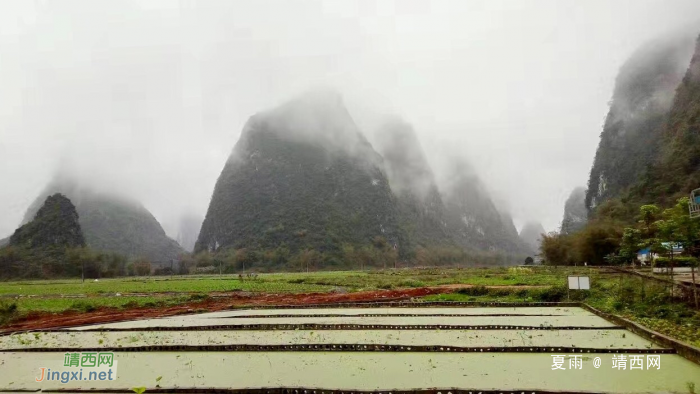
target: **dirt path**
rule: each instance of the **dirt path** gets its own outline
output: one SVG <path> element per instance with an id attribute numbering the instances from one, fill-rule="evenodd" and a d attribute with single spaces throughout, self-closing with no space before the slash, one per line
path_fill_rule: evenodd
<path id="1" fill-rule="evenodd" d="M 433 287 L 406 289 L 359 292 L 341 294 L 337 293 L 274 294 L 247 293 L 243 294 L 233 292 L 227 297 L 223 297 L 219 293 L 218 297 L 169 307 L 146 307 L 129 309 L 109 308 L 101 308 L 91 312 L 83 313 L 75 311 L 68 311 L 60 313 L 32 313 L 11 324 L 0 329 L 0 333 L 28 330 L 66 327 L 140 319 L 163 317 L 198 312 L 227 310 L 236 307 L 262 305 L 305 305 L 353 302 L 401 300 L 433 294 L 447 293 L 453 290 L 449 288 Z"/>
<path id="2" fill-rule="evenodd" d="M 67 294 L 52 294 L 30 295 L 4 294 L 0 295 L 0 298 L 11 299 L 23 298 L 34 299 L 77 299 L 94 298 L 117 297 L 153 297 L 157 298 L 162 297 L 191 296 L 195 296 L 203 294 L 202 292 L 192 291 L 171 291 L 169 292 L 134 292 L 112 293 Z M 218 298 L 231 298 L 234 294 L 250 296 L 252 294 L 258 295 L 264 293 L 247 291 L 238 290 L 234 291 L 214 291 L 206 293 L 209 297 Z M 505 289 L 514 290 L 551 287 L 547 285 L 488 285 L 483 287 L 491 289 Z M 425 286 L 430 289 L 439 288 L 458 289 L 478 287 L 480 285 L 468 284 L 443 284 L 445 285 Z"/>
<path id="3" fill-rule="evenodd" d="M 220 311 L 245 306 L 268 305 L 306 305 L 374 301 L 402 300 L 434 294 L 451 293 L 458 289 L 476 287 L 469 284 L 449 284 L 437 286 L 389 290 L 370 291 L 347 293 L 318 293 L 284 294 L 237 292 L 224 293 L 220 292 L 210 293 L 211 297 L 201 301 L 195 301 L 168 307 L 142 307 L 127 309 L 119 308 L 103 307 L 91 312 L 66 311 L 59 313 L 37 312 L 31 313 L 17 321 L 0 329 L 0 333 L 40 329 L 67 327 L 141 319 L 163 317 L 192 313 Z M 544 288 L 549 286 L 509 285 L 504 286 L 485 286 L 486 288 L 505 289 L 515 289 Z"/>

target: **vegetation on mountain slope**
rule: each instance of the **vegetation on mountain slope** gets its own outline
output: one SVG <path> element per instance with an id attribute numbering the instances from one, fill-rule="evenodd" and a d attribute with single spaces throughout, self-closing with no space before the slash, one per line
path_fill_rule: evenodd
<path id="1" fill-rule="evenodd" d="M 400 119 L 392 119 L 385 122 L 377 134 L 377 147 L 383 158 L 389 183 L 398 203 L 402 241 L 402 256 L 410 258 L 415 256 L 416 247 L 431 247 L 438 246 L 457 247 L 447 224 L 447 213 L 433 173 L 412 127 Z"/>
<path id="2" fill-rule="evenodd" d="M 85 240 L 78 219 L 78 213 L 70 200 L 61 194 L 57 193 L 46 198 L 45 202 L 35 215 L 33 220 L 17 229 L 10 238 L 9 245 L 17 247 L 34 248 L 68 248 L 85 246 Z"/>
<path id="3" fill-rule="evenodd" d="M 182 248 L 173 240 L 169 238 L 153 215 L 139 203 L 123 198 L 107 194 L 102 194 L 79 185 L 71 180 L 59 177 L 50 184 L 27 210 L 24 221 L 27 222 L 35 214 L 46 195 L 59 192 L 65 195 L 73 201 L 79 216 L 79 222 L 84 234 L 86 243 L 91 249 L 102 252 L 120 254 L 132 259 L 144 258 L 155 263 L 159 262 L 169 264 L 170 260 L 177 259 L 179 254 L 183 252 Z"/>
<path id="4" fill-rule="evenodd" d="M 694 54 L 684 76 L 678 85 L 664 121 L 654 127 L 653 134 L 655 152 L 649 160 L 645 171 L 633 179 L 628 180 L 629 187 L 594 207 L 590 214 L 590 219 L 585 228 L 573 235 L 551 234 L 543 240 L 541 251 L 549 263 L 566 264 L 580 263 L 586 261 L 591 264 L 627 263 L 634 260 L 637 251 L 645 247 L 651 247 L 661 254 L 665 252 L 657 246 L 664 241 L 677 241 L 678 234 L 685 234 L 686 254 L 697 257 L 698 251 L 694 246 L 700 238 L 698 231 L 691 229 L 688 213 L 688 192 L 700 186 L 700 36 L 696 42 Z M 617 166 L 620 172 L 626 172 L 627 162 L 620 162 Z M 607 141 L 601 136 L 601 149 Z M 653 228 L 657 228 L 658 234 L 651 234 Z M 635 166 L 633 161 L 628 165 Z"/>
<path id="5" fill-rule="evenodd" d="M 47 197 L 43 204 L 38 210 L 33 219 L 16 230 L 10 238 L 9 245 L 0 250 L 0 277 L 35 277 L 63 275 L 72 270 L 69 262 L 70 258 L 76 251 L 85 247 L 85 240 L 78 219 L 78 214 L 72 202 L 63 195 L 57 193 Z"/>
<path id="6" fill-rule="evenodd" d="M 519 256 L 516 260 L 521 261 L 528 252 L 527 248 L 520 239 L 510 216 L 499 209 L 491 198 L 483 183 L 462 160 L 452 158 L 451 169 L 441 188 L 441 192 L 447 213 L 447 225 L 459 246 L 474 250 L 500 251 Z"/>
<path id="7" fill-rule="evenodd" d="M 471 260 L 499 264 L 505 259 L 505 254 L 522 252 L 512 221 L 497 210 L 477 178 L 456 175 L 451 188 L 440 191 L 414 132 L 408 124 L 396 119 L 387 122 L 381 130 L 378 143 L 382 155 L 376 152 L 357 127 L 338 94 L 331 92 L 312 92 L 271 110 L 253 116 L 248 122 L 218 180 L 195 247 L 195 253 L 209 252 L 212 257 L 200 256 L 185 263 L 201 268 L 218 265 L 229 270 L 241 270 L 254 264 L 260 269 L 321 269 L 432 264 L 452 264 Z"/>
<path id="8" fill-rule="evenodd" d="M 338 254 L 344 244 L 353 248 L 375 244 L 384 249 L 393 249 L 399 242 L 398 214 L 395 200 L 381 166 L 381 158 L 359 132 L 339 98 L 332 94 L 321 97 L 302 97 L 283 106 L 251 118 L 217 182 L 211 202 L 194 251 L 220 251 L 227 248 L 258 250 L 275 250 L 281 255 L 297 254 L 303 251 Z"/>
<path id="9" fill-rule="evenodd" d="M 586 205 L 590 211 L 610 199 L 620 197 L 630 187 L 637 183 L 659 156 L 662 145 L 662 130 L 668 119 L 668 115 L 673 102 L 674 93 L 687 68 L 693 49 L 693 37 L 688 35 L 677 35 L 653 41 L 643 46 L 630 57 L 621 68 L 617 77 L 609 112 L 606 118 L 599 145 L 590 175 L 586 197 Z"/>

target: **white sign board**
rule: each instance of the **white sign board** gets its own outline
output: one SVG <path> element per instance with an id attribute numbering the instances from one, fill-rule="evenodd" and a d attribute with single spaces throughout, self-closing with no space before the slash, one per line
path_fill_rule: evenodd
<path id="1" fill-rule="evenodd" d="M 571 290 L 590 290 L 590 281 L 589 277 L 585 276 L 580 277 L 576 276 L 568 276 L 568 288 Z"/>
<path id="2" fill-rule="evenodd" d="M 590 290 L 590 281 L 589 277 L 585 276 L 581 276 L 583 277 L 579 277 L 579 289 L 582 290 Z"/>

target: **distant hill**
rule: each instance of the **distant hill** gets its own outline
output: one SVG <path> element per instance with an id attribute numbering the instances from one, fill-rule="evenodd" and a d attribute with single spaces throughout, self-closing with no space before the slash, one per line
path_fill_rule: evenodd
<path id="1" fill-rule="evenodd" d="M 449 228 L 458 244 L 466 248 L 479 250 L 502 251 L 515 254 L 525 253 L 528 249 L 520 240 L 516 229 L 510 216 L 498 208 L 491 198 L 483 183 L 464 161 L 452 158 L 446 178 L 441 187 L 441 194 L 446 207 Z"/>
<path id="2" fill-rule="evenodd" d="M 182 248 L 189 252 L 193 251 L 203 219 L 203 217 L 192 214 L 185 214 L 180 219 L 178 230 L 177 241 Z"/>
<path id="3" fill-rule="evenodd" d="M 412 127 L 401 119 L 389 117 L 379 128 L 374 142 L 378 153 L 357 127 L 337 93 L 326 91 L 302 95 L 276 108 L 251 116 L 218 179 L 194 251 L 212 251 L 241 268 L 251 252 L 266 269 L 302 265 L 317 252 L 323 255 L 314 264 L 338 266 L 369 263 L 382 266 L 397 258 L 405 262 L 415 258 L 418 264 L 437 264 L 437 260 L 453 263 L 467 262 L 472 251 L 488 251 L 479 255 L 480 261 L 509 261 L 501 255 L 523 254 L 528 250 L 520 240 L 510 217 L 498 209 L 481 183 L 466 166 L 455 165 L 447 183 L 439 186 Z"/>
<path id="4" fill-rule="evenodd" d="M 375 134 L 375 144 L 384 159 L 386 171 L 391 188 L 398 199 L 402 229 L 406 232 L 409 246 L 437 246 L 458 247 L 469 250 L 492 251 L 504 252 L 514 254 L 524 253 L 526 249 L 519 239 L 518 234 L 509 215 L 498 208 L 481 182 L 470 167 L 464 160 L 453 157 L 445 157 L 441 158 L 450 169 L 439 185 L 413 129 L 409 124 L 398 118 L 391 118 L 384 123 Z"/>
<path id="5" fill-rule="evenodd" d="M 75 207 L 68 198 L 61 194 L 57 193 L 48 197 L 41 206 L 32 220 L 18 228 L 9 239 L 9 245 L 17 247 L 32 248 L 67 248 L 84 247 L 86 243 L 78 219 L 78 214 Z"/>
<path id="6" fill-rule="evenodd" d="M 79 221 L 77 210 L 70 200 L 62 194 L 57 193 L 48 196 L 43 202 L 29 221 L 18 228 L 9 239 L 8 245 L 0 248 L 0 278 L 29 278 L 74 276 L 79 267 L 75 264 L 75 257 L 81 255 L 87 256 L 90 252 L 84 248 L 86 243 Z"/>
<path id="7" fill-rule="evenodd" d="M 376 142 L 377 148 L 383 157 L 386 171 L 390 186 L 397 199 L 400 217 L 400 223 L 406 238 L 403 246 L 410 248 L 418 246 L 457 245 L 453 238 L 453 234 L 447 223 L 447 212 L 438 188 L 434 175 L 413 129 L 409 124 L 398 118 L 393 118 L 386 121 L 376 134 Z"/>
<path id="8" fill-rule="evenodd" d="M 271 110 L 260 113 L 251 117 L 217 181 L 212 198 L 195 247 L 195 251 L 209 250 L 213 251 L 222 248 L 285 249 L 294 253 L 309 248 L 323 252 L 338 251 L 343 244 L 366 245 L 379 236 L 392 246 L 399 243 L 399 211 L 383 168 L 383 160 L 360 132 L 344 105 L 340 96 L 333 92 L 312 92 Z"/>
<path id="9" fill-rule="evenodd" d="M 576 187 L 571 193 L 565 204 L 564 215 L 561 226 L 560 233 L 565 234 L 570 234 L 579 230 L 585 226 L 587 220 L 588 212 L 585 203 L 586 189 L 582 187 Z"/>
<path id="10" fill-rule="evenodd" d="M 28 222 L 35 214 L 47 195 L 60 193 L 68 197 L 75 205 L 86 242 L 89 247 L 98 251 L 117 253 L 132 258 L 144 257 L 155 263 L 167 263 L 172 259 L 176 259 L 183 250 L 175 241 L 169 238 L 153 215 L 139 203 L 120 197 L 100 193 L 81 186 L 68 179 L 61 178 L 52 181 L 30 206 L 25 215 L 23 223 Z"/>
<path id="11" fill-rule="evenodd" d="M 542 225 L 538 222 L 527 222 L 523 227 L 519 235 L 521 239 L 529 248 L 532 253 L 539 253 L 539 251 L 541 240 L 541 235 L 545 233 L 545 230 Z"/>

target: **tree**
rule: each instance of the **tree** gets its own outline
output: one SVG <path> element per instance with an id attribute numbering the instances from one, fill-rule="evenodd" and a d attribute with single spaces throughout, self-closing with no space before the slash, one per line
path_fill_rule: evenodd
<path id="1" fill-rule="evenodd" d="M 183 253 L 179 255 L 179 274 L 188 274 L 193 272 L 196 266 L 196 262 L 192 255 L 188 253 Z"/>
<path id="2" fill-rule="evenodd" d="M 125 256 L 115 253 L 110 253 L 105 255 L 104 254 L 103 267 L 103 271 L 102 275 L 108 277 L 115 277 L 122 276 L 126 275 L 126 267 L 127 259 Z"/>
<path id="3" fill-rule="evenodd" d="M 525 265 L 530 265 L 534 264 L 534 259 L 532 257 L 528 256 L 529 257 L 526 257 L 525 261 Z"/>
<path id="4" fill-rule="evenodd" d="M 213 265 L 214 263 L 212 254 L 208 251 L 204 251 L 195 255 L 196 266 L 199 267 L 208 267 Z"/>
<path id="5" fill-rule="evenodd" d="M 301 264 L 301 269 L 309 272 L 310 267 L 315 266 L 320 258 L 320 256 L 318 252 L 312 249 L 306 249 L 299 253 L 299 260 Z"/>
<path id="6" fill-rule="evenodd" d="M 415 256 L 415 260 L 418 266 L 424 267 L 427 266 L 431 265 L 431 254 L 426 248 L 422 247 L 418 247 L 416 250 Z"/>
<path id="7" fill-rule="evenodd" d="M 635 261 L 639 250 L 642 243 L 641 231 L 637 229 L 631 228 L 624 228 L 622 238 L 620 244 L 620 249 L 618 254 L 621 259 L 621 263 L 629 263 Z"/>
<path id="8" fill-rule="evenodd" d="M 80 270 L 82 283 L 86 277 L 99 277 L 101 272 L 101 264 L 105 256 L 102 254 L 91 250 L 85 247 L 80 247 L 76 248 L 71 248 L 66 250 L 66 256 L 69 263 Z"/>
<path id="9" fill-rule="evenodd" d="M 385 261 L 387 261 L 394 269 L 395 267 L 396 269 L 398 260 L 399 254 L 398 248 L 395 246 L 387 249 L 385 253 Z M 385 266 L 386 268 L 386 263 Z"/>
<path id="10" fill-rule="evenodd" d="M 150 275 L 152 269 L 150 261 L 147 260 L 143 258 L 141 258 L 135 261 L 134 261 L 133 265 L 135 273 L 139 276 L 143 276 Z"/>
<path id="11" fill-rule="evenodd" d="M 248 260 L 248 256 L 249 254 L 247 249 L 245 248 L 239 248 L 241 249 L 236 249 L 234 253 L 234 257 L 236 265 L 240 265 L 242 269 L 244 273 L 246 269 L 246 261 Z"/>
<path id="12" fill-rule="evenodd" d="M 644 238 L 652 238 L 654 235 L 654 223 L 657 219 L 660 210 L 656 205 L 650 204 L 648 205 L 644 205 L 640 207 L 639 223 L 643 224 L 645 228 Z"/>
<path id="13" fill-rule="evenodd" d="M 385 237 L 379 236 L 375 236 L 372 242 L 376 250 L 372 253 L 377 256 L 378 260 L 379 258 L 383 264 L 383 268 L 386 269 L 387 265 L 387 259 L 393 265 L 395 258 L 391 252 L 393 249 L 389 247 L 388 242 Z"/>
<path id="14" fill-rule="evenodd" d="M 694 246 L 700 237 L 700 221 L 690 218 L 688 209 L 689 205 L 689 197 L 683 197 L 678 200 L 675 206 L 665 210 L 662 215 L 664 219 L 657 222 L 661 233 L 666 240 L 680 244 L 684 249 L 690 253 L 695 253 Z"/>
<path id="15" fill-rule="evenodd" d="M 664 248 L 670 257 L 670 274 L 673 275 L 674 261 L 674 248 L 677 244 L 682 247 L 685 252 L 696 258 L 698 251 L 696 246 L 700 237 L 700 221 L 690 218 L 688 209 L 689 201 L 689 197 L 683 197 L 678 200 L 674 206 L 665 210 L 662 214 L 663 219 L 656 221 L 655 225 L 658 230 L 660 237 L 665 241 L 669 242 L 670 246 Z"/>
<path id="16" fill-rule="evenodd" d="M 606 256 L 617 253 L 619 249 L 622 236 L 622 231 L 621 226 L 615 222 L 598 220 L 589 222 L 587 226 L 576 234 L 573 244 L 575 252 L 574 258 L 578 261 L 582 261 L 594 265 L 606 264 Z"/>
<path id="17" fill-rule="evenodd" d="M 574 236 L 564 235 L 554 232 L 550 232 L 550 233 L 542 235 L 540 250 L 541 254 L 548 265 L 573 265 L 574 260 L 573 253 L 573 243 L 572 241 Z"/>

